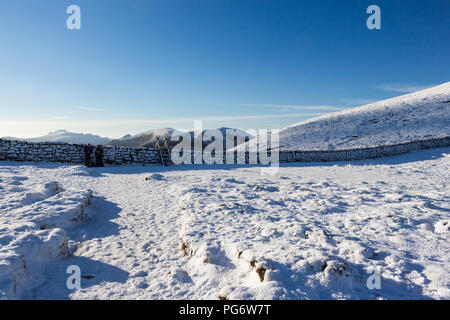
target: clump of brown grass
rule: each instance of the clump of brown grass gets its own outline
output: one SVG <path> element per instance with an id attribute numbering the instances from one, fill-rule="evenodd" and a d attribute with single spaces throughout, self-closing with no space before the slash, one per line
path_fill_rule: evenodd
<path id="1" fill-rule="evenodd" d="M 259 277 L 261 282 L 265 281 L 264 280 L 264 277 L 267 269 L 264 266 L 260 266 L 255 270 Z"/>
<path id="2" fill-rule="evenodd" d="M 261 282 L 265 281 L 264 280 L 267 269 L 263 260 L 257 259 L 259 260 L 252 259 L 254 260 L 249 261 L 249 265 L 253 268 L 258 275 Z"/>
<path id="3" fill-rule="evenodd" d="M 188 250 L 189 246 L 183 241 L 182 241 L 180 249 L 181 249 L 181 251 L 185 254 L 183 255 L 187 255 L 189 254 Z"/>

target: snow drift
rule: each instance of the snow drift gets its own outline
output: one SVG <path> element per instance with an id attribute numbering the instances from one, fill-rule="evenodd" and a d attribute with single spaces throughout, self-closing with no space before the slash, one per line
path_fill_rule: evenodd
<path id="1" fill-rule="evenodd" d="M 51 261 L 70 255 L 69 240 L 64 229 L 75 225 L 86 218 L 86 210 L 91 203 L 93 194 L 91 190 L 82 190 L 71 185 L 65 186 L 55 181 L 45 182 L 48 177 L 36 175 L 32 167 L 24 166 L 25 170 L 1 170 L 0 193 L 0 299 L 12 299 L 29 298 L 32 290 L 46 281 L 43 275 L 46 267 Z M 73 167 L 67 171 L 76 174 L 86 170 L 81 167 Z"/>

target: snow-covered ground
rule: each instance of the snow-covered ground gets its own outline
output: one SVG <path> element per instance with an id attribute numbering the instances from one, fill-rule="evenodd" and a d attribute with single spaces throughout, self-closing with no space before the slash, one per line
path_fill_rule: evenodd
<path id="1" fill-rule="evenodd" d="M 403 299 L 450 298 L 450 248 L 449 243 L 450 209 L 449 182 L 450 148 L 423 151 L 390 158 L 351 162 L 296 164 L 284 164 L 277 175 L 262 175 L 259 167 L 232 165 L 228 166 L 114 167 L 87 169 L 82 167 L 53 164 L 0 163 L 0 298 L 147 299 L 333 299 Z M 80 266 L 82 276 L 80 290 L 68 290 L 66 268 L 71 265 Z M 367 280 L 374 272 L 368 273 L 374 265 L 381 268 L 381 289 L 367 288 Z M 94 192 L 92 202 L 89 189 Z"/>
<path id="2" fill-rule="evenodd" d="M 92 202 L 92 191 L 77 187 L 70 183 L 64 183 L 64 187 L 55 180 L 49 181 L 45 171 L 31 166 L 20 167 L 0 165 L 0 298 L 17 298 L 29 296 L 29 289 L 37 287 L 46 281 L 43 271 L 49 263 L 56 259 L 71 255 L 70 242 L 64 229 L 77 224 L 86 218 L 86 210 Z M 61 170 L 64 176 L 81 173 L 80 167 L 67 167 Z"/>
<path id="3" fill-rule="evenodd" d="M 450 136 L 450 81 L 438 86 L 393 98 L 372 103 L 361 107 L 340 111 L 304 121 L 281 129 L 279 133 L 279 145 L 281 150 L 336 150 L 372 147 L 404 143 L 416 140 L 423 140 L 446 137 Z M 242 150 L 249 147 L 241 144 L 237 149 Z M 266 140 L 262 139 L 261 143 L 265 148 Z"/>

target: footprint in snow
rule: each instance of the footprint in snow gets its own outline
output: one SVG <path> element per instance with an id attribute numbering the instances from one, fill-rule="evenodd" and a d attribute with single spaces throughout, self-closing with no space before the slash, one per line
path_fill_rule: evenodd
<path id="1" fill-rule="evenodd" d="M 157 173 L 153 174 L 147 177 L 145 177 L 145 181 L 154 180 L 160 181 L 164 179 L 164 177 L 160 174 L 155 174 Z"/>
<path id="2" fill-rule="evenodd" d="M 149 286 L 147 282 L 143 280 L 142 280 L 140 281 L 136 284 L 136 286 L 137 288 L 142 289 L 147 289 Z"/>
<path id="3" fill-rule="evenodd" d="M 146 271 L 142 270 L 140 271 L 139 271 L 132 275 L 132 277 L 138 278 L 139 277 L 145 277 L 149 274 Z"/>
<path id="4" fill-rule="evenodd" d="M 14 176 L 12 179 L 16 181 L 25 181 L 29 179 L 30 178 L 18 176 Z"/>
<path id="5" fill-rule="evenodd" d="M 61 192 L 62 189 L 58 182 L 51 182 L 46 184 L 42 187 L 40 191 L 27 193 L 23 199 L 22 198 L 21 203 L 25 205 L 29 205 L 36 202 L 44 200 L 53 196 L 60 192 Z"/>
<path id="6" fill-rule="evenodd" d="M 8 190 L 11 192 L 18 193 L 26 191 L 28 189 L 17 187 L 15 187 Z"/>
<path id="7" fill-rule="evenodd" d="M 233 178 L 227 178 L 229 179 L 225 179 L 224 182 L 239 184 L 246 184 L 242 181 L 240 181 Z"/>

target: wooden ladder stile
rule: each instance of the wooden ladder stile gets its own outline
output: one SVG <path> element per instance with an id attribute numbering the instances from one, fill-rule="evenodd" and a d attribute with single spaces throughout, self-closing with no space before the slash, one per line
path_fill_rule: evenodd
<path id="1" fill-rule="evenodd" d="M 164 142 L 163 147 L 160 147 L 159 142 L 160 137 L 158 136 L 157 135 L 156 140 L 155 147 L 159 152 L 161 162 L 163 166 L 168 166 L 170 163 L 171 162 L 169 149 L 168 150 L 167 138 L 168 137 L 164 136 Z"/>

